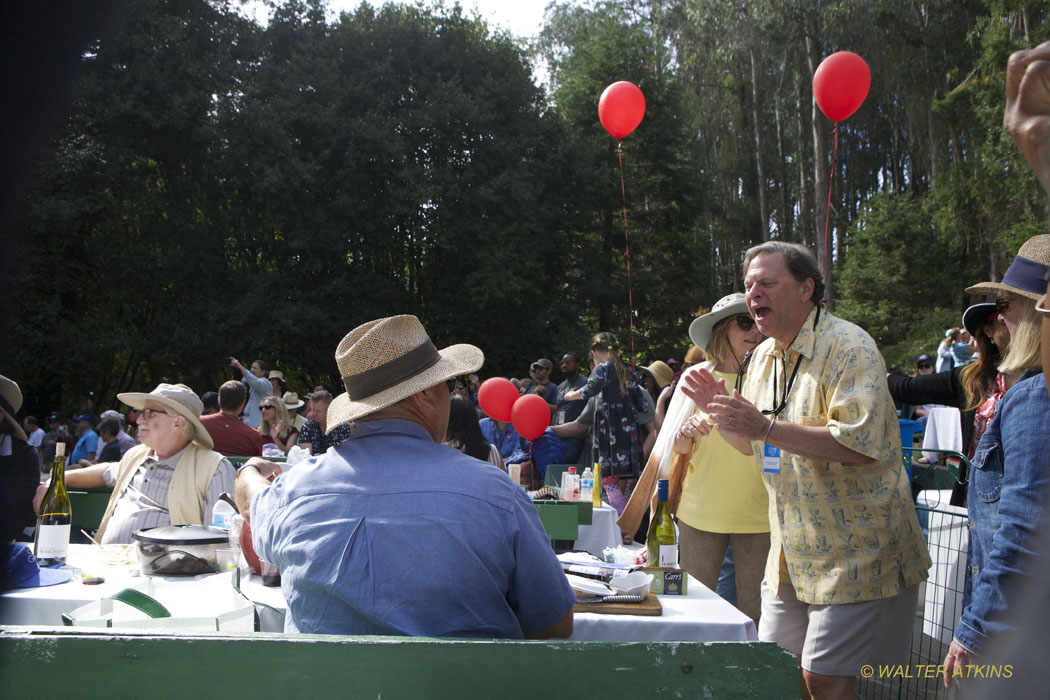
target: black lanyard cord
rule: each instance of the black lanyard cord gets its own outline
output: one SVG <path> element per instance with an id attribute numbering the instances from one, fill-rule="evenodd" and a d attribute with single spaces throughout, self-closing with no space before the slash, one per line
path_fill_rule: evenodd
<path id="1" fill-rule="evenodd" d="M 783 397 L 778 401 L 776 364 L 774 362 L 773 395 L 773 400 L 774 408 L 760 411 L 764 415 L 772 415 L 776 418 L 786 408 L 787 400 L 794 383 L 803 358 L 802 354 L 800 353 L 789 379 L 788 378 L 786 359 L 786 349 L 782 360 L 783 368 L 783 372 L 786 382 Z M 820 306 L 818 304 L 813 326 L 814 334 L 818 323 L 820 315 Z"/>

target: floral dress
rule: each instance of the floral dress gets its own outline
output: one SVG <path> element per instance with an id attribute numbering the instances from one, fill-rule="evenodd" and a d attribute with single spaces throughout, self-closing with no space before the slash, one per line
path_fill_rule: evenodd
<path id="1" fill-rule="evenodd" d="M 593 429 L 593 442 L 595 458 L 601 464 L 603 477 L 638 477 L 644 465 L 642 443 L 638 427 L 637 414 L 647 412 L 647 400 L 632 375 L 628 372 L 627 391 L 621 392 L 615 369 L 611 363 L 607 362 L 596 367 L 582 390 L 583 397 L 589 398 L 597 396 Z"/>

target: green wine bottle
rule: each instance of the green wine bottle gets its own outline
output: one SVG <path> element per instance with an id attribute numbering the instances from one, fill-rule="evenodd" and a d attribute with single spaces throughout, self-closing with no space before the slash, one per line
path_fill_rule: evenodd
<path id="1" fill-rule="evenodd" d="M 70 538 L 71 518 L 71 507 L 64 480 L 65 456 L 65 443 L 60 441 L 56 443 L 56 452 L 52 467 L 50 484 L 41 503 L 35 535 L 34 554 L 40 567 L 46 567 L 66 563 Z"/>
<path id="2" fill-rule="evenodd" d="M 657 496 L 658 503 L 651 519 L 646 540 L 648 567 L 675 568 L 678 564 L 678 547 L 676 529 L 668 506 L 668 479 L 660 479 L 658 483 Z"/>

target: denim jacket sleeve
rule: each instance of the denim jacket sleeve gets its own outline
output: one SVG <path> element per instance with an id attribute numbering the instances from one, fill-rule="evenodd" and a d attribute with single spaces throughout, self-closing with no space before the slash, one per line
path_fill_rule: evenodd
<path id="1" fill-rule="evenodd" d="M 1016 589 L 1031 571 L 1041 545 L 1041 536 L 1045 529 L 1050 478 L 1050 430 L 1046 420 L 1050 413 L 1050 401 L 1042 374 L 1017 383 L 1003 398 L 996 417 L 974 455 L 969 501 L 973 562 L 979 567 L 974 573 L 971 599 L 956 626 L 954 639 L 971 652 L 980 654 L 986 651 L 991 640 L 1010 629 L 1009 612 L 1016 612 Z"/>

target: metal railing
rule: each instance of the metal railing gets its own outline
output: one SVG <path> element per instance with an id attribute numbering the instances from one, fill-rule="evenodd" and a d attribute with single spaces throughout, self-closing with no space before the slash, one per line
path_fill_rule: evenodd
<path id="1" fill-rule="evenodd" d="M 970 465 L 965 455 L 955 451 L 914 448 L 902 448 L 907 452 L 936 452 L 940 458 L 933 464 L 913 463 L 911 471 L 918 518 L 933 562 L 927 581 L 921 585 L 912 638 L 909 663 L 903 666 L 874 667 L 872 677 L 858 679 L 857 696 L 869 700 L 953 699 L 959 696 L 956 689 L 946 690 L 937 669 L 942 664 L 953 636 L 955 625 L 962 613 L 962 600 L 967 581 L 966 569 L 968 545 L 967 512 L 965 507 L 949 504 L 951 489 L 957 484 L 964 484 Z"/>

